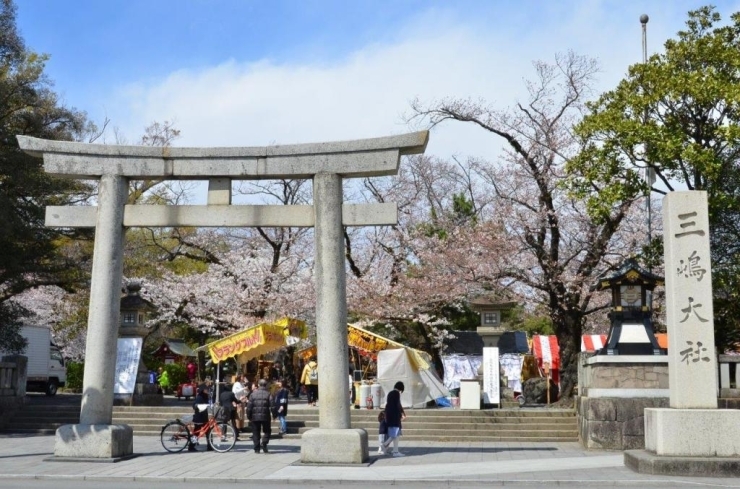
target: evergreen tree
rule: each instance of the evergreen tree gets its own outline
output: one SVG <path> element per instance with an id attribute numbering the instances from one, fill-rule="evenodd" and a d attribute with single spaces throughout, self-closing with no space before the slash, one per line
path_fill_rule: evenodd
<path id="1" fill-rule="evenodd" d="M 64 106 L 52 90 L 52 83 L 44 76 L 44 67 L 48 57 L 27 50 L 16 28 L 16 8 L 12 0 L 0 0 L 0 230 L 0 319 L 1 323 L 0 350 L 21 351 L 25 346 L 18 334 L 19 322 L 24 314 L 23 308 L 12 302 L 12 298 L 25 290 L 40 285 L 54 284 L 68 286 L 77 279 L 76 266 L 67 263 L 55 252 L 65 238 L 60 231 L 44 227 L 45 206 L 58 205 L 86 198 L 86 188 L 78 183 L 54 178 L 44 173 L 41 159 L 29 156 L 19 149 L 16 136 L 23 135 L 59 140 L 72 140 L 81 137 L 94 127 L 87 121 L 86 114 Z"/>

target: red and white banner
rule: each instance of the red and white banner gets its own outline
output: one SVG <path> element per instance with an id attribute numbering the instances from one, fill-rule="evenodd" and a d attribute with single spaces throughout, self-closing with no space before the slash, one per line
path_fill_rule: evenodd
<path id="1" fill-rule="evenodd" d="M 607 335 L 601 334 L 603 335 L 582 335 L 581 348 L 581 352 L 590 352 L 594 351 L 599 350 L 605 346 L 607 338 Z"/>
<path id="2" fill-rule="evenodd" d="M 537 358 L 538 366 L 543 369 L 545 362 L 549 363 L 552 372 L 551 376 L 555 383 L 559 383 L 559 371 L 560 363 L 559 346 L 555 335 L 535 335 L 533 338 L 533 344 L 532 344 L 534 356 Z"/>

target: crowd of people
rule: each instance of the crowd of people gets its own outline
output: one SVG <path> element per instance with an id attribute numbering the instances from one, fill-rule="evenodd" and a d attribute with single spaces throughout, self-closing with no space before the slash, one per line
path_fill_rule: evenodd
<path id="1" fill-rule="evenodd" d="M 231 424 L 237 436 L 237 441 L 242 430 L 251 425 L 253 446 L 255 453 L 268 453 L 268 446 L 271 435 L 271 423 L 273 419 L 278 419 L 280 435 L 287 433 L 287 416 L 290 397 L 299 398 L 301 390 L 305 391 L 308 405 L 316 406 L 318 401 L 318 364 L 314 356 L 303 366 L 300 377 L 286 376 L 280 363 L 274 363 L 270 369 L 268 377 L 250 383 L 246 375 L 242 374 L 237 375 L 233 384 L 224 383 L 218 398 L 221 419 Z M 401 395 L 404 391 L 404 384 L 398 381 L 391 392 L 387 394 L 385 410 L 378 415 L 379 429 L 378 455 L 405 456 L 398 450 L 398 442 L 402 432 L 402 422 L 406 417 L 401 401 Z M 193 407 L 194 413 L 193 417 L 194 429 L 200 429 L 208 420 L 208 411 L 203 409 L 203 405 L 214 405 L 212 381 L 208 379 L 198 386 Z M 351 403 L 353 399 L 352 378 L 350 374 L 349 381 L 349 398 Z M 188 450 L 195 451 L 196 439 L 189 443 Z M 206 450 L 213 450 L 209 443 Z"/>

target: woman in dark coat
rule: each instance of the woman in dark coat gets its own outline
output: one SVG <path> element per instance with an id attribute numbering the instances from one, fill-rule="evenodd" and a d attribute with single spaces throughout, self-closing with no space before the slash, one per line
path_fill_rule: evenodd
<path id="1" fill-rule="evenodd" d="M 382 444 L 383 451 L 387 453 L 387 450 L 393 442 L 393 449 L 392 454 L 395 458 L 405 456 L 398 449 L 398 438 L 401 434 L 401 422 L 406 416 L 401 401 L 401 395 L 404 391 L 404 384 L 399 381 L 394 386 L 394 390 L 388 393 L 385 408 L 385 416 L 387 428 L 387 440 Z"/>
<path id="2" fill-rule="evenodd" d="M 194 412 L 193 417 L 194 430 L 199 431 L 208 421 L 208 416 L 209 416 L 207 408 L 201 411 L 197 405 L 209 405 L 210 401 L 209 392 L 209 386 L 206 384 L 202 384 L 199 388 L 193 404 L 193 408 Z M 196 451 L 194 440 L 195 437 L 192 437 L 188 446 L 188 451 Z M 207 450 L 209 451 L 213 450 L 206 433 L 201 436 L 206 436 L 207 446 Z"/>

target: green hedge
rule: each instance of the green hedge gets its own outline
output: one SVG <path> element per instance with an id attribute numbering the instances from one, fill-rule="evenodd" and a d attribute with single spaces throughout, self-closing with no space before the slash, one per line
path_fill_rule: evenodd
<path id="1" fill-rule="evenodd" d="M 66 363 L 66 367 L 67 375 L 65 387 L 71 389 L 81 389 L 83 385 L 84 367 L 84 362 L 73 362 L 71 361 Z"/>
<path id="2" fill-rule="evenodd" d="M 178 386 L 183 383 L 187 381 L 187 374 L 185 366 L 178 364 L 165 364 L 164 369 L 167 373 L 169 380 L 169 389 L 167 389 L 168 393 L 176 391 Z"/>

